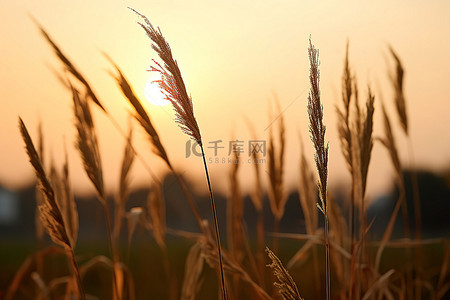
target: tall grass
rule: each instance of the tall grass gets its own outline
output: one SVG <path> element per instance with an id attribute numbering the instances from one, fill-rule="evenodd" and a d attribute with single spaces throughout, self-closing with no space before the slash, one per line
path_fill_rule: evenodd
<path id="1" fill-rule="evenodd" d="M 312 44 L 311 39 L 309 42 L 308 54 L 310 63 L 310 82 L 311 86 L 308 98 L 308 110 L 310 136 L 314 146 L 316 167 L 319 175 L 318 188 L 319 186 L 320 204 L 317 205 L 324 215 L 325 221 L 324 229 L 325 249 L 325 260 L 326 276 L 325 285 L 326 299 L 331 299 L 331 272 L 330 259 L 329 228 L 329 221 L 327 195 L 328 165 L 328 144 L 325 146 L 325 136 L 326 128 L 323 122 L 323 109 L 320 95 L 319 80 L 320 82 L 319 59 L 319 52 Z"/>
<path id="2" fill-rule="evenodd" d="M 154 60 L 154 64 L 150 69 L 161 74 L 162 79 L 157 82 L 161 90 L 165 93 L 165 97 L 172 105 L 176 114 L 176 121 L 183 132 L 189 136 L 199 145 L 201 149 L 204 167 L 209 193 L 211 204 L 211 208 L 214 222 L 215 236 L 218 252 L 219 263 L 221 282 L 221 287 L 224 300 L 226 300 L 227 296 L 224 273 L 221 244 L 215 202 L 206 160 L 202 139 L 197 121 L 194 115 L 192 99 L 188 94 L 180 71 L 177 62 L 173 57 L 171 49 L 158 27 L 157 31 L 147 18 L 143 15 L 134 10 L 132 10 L 145 20 L 146 25 L 139 23 L 149 37 L 152 41 L 152 47 L 164 63 L 163 66 Z"/>
<path id="3" fill-rule="evenodd" d="M 238 175 L 243 165 L 238 154 L 234 152 L 234 163 L 229 170 L 230 191 L 227 200 L 227 246 L 222 248 L 219 232 L 216 207 L 199 125 L 194 114 L 192 98 L 188 94 L 180 70 L 169 45 L 159 29 L 154 27 L 146 17 L 136 12 L 145 22 L 141 26 L 152 41 L 152 47 L 163 63 L 154 62 L 150 69 L 163 77 L 158 84 L 174 108 L 177 123 L 184 132 L 200 146 L 214 224 L 212 228 L 200 213 L 187 185 L 177 172 L 169 157 L 171 150 L 163 146 L 164 135 L 159 135 L 155 125 L 120 68 L 106 55 L 114 68 L 113 75 L 121 92 L 132 109 L 133 118 L 148 137 L 154 155 L 163 160 L 178 182 L 201 232 L 175 231 L 166 225 L 164 190 L 160 179 L 148 168 L 151 179 L 150 192 L 142 205 L 127 210 L 132 167 L 150 153 L 142 153 L 134 148 L 132 128 L 126 134 L 96 94 L 93 87 L 39 24 L 40 30 L 68 74 L 62 81 L 71 93 L 76 134 L 76 147 L 82 159 L 85 172 L 93 186 L 104 212 L 107 230 L 106 242 L 110 249 L 110 257 L 97 255 L 81 262 L 75 251 L 79 228 L 77 208 L 71 189 L 67 159 L 61 168 L 55 165 L 44 154 L 43 132 L 39 133 L 37 150 L 23 121 L 19 118 L 19 126 L 26 150 L 37 179 L 37 205 L 39 250 L 26 259 L 12 280 L 4 299 L 14 299 L 27 293 L 30 299 L 60 298 L 85 299 L 135 299 L 141 297 L 135 287 L 135 280 L 146 281 L 132 267 L 134 248 L 141 247 L 132 240 L 139 227 L 150 231 L 162 257 L 159 262 L 164 273 L 165 299 L 199 299 L 203 297 L 229 299 L 300 299 L 309 292 L 309 299 L 405 299 L 425 297 L 442 300 L 448 295 L 450 262 L 448 240 L 421 240 L 420 199 L 417 192 L 414 204 L 415 240 L 410 240 L 406 230 L 406 239 L 391 241 L 397 216 L 406 206 L 406 187 L 404 183 L 402 161 L 397 148 L 397 138 L 384 102 L 380 104 L 384 130 L 381 138 L 374 139 L 375 99 L 381 99 L 381 95 L 376 96 L 368 85 L 367 92 L 359 93 L 357 81 L 350 62 L 348 42 L 341 81 L 342 97 L 336 107 L 341 150 L 352 178 L 350 196 L 345 200 L 350 213 L 344 213 L 327 187 L 329 147 L 325 140 L 324 112 L 320 89 L 319 53 L 310 40 L 308 49 L 310 89 L 307 101 L 307 111 L 318 179 L 317 181 L 301 141 L 299 150 L 300 162 L 298 191 L 306 233 L 286 234 L 279 231 L 288 197 L 284 187 L 286 132 L 290 127 L 285 125 L 280 103 L 277 107 L 277 131 L 270 129 L 268 133 L 268 182 L 266 187 L 261 175 L 261 166 L 254 162 L 255 183 L 250 198 L 257 215 L 255 244 L 248 234 L 244 211 L 245 203 Z M 380 241 L 370 240 L 372 220 L 366 220 L 367 206 L 366 192 L 372 150 L 379 144 L 384 146 L 392 164 L 399 195 Z M 116 194 L 112 203 L 104 189 L 101 151 L 91 110 L 92 105 L 108 116 L 124 138 L 125 143 Z M 404 70 L 397 53 L 390 49 L 396 67 L 391 79 L 395 92 L 393 98 L 403 133 L 409 134 L 403 76 Z M 444 250 L 441 267 L 428 270 L 420 261 L 421 248 L 429 244 L 439 244 Z M 171 250 L 167 234 L 174 234 L 191 246 L 184 260 L 184 272 L 177 272 L 180 267 Z M 414 269 L 399 269 L 386 257 L 393 246 L 401 248 L 408 258 L 415 252 Z M 91 270 L 103 270 L 111 283 L 100 287 L 104 294 L 92 295 L 87 277 Z M 62 253 L 69 266 L 65 275 L 52 274 L 45 276 L 45 263 Z M 264 208 L 270 204 L 275 232 L 264 231 Z M 291 257 L 286 257 L 286 244 L 292 239 L 303 241 Z M 45 229 L 56 247 L 47 247 L 40 228 Z M 127 237 L 128 244 L 125 255 L 121 247 L 123 234 Z M 273 251 L 267 248 L 266 237 L 273 235 Z M 218 273 L 216 287 L 208 277 L 214 271 Z M 122 233 L 124 222 L 128 225 L 128 232 Z M 155 259 L 156 254 L 149 254 L 144 259 Z M 258 136 L 250 124 L 252 137 Z M 259 158 L 254 151 L 251 158 Z"/>

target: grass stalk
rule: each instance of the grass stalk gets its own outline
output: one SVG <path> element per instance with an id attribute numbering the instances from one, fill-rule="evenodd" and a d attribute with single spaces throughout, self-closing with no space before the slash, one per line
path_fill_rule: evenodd
<path id="1" fill-rule="evenodd" d="M 286 145 L 284 118 L 279 101 L 275 94 L 276 113 L 277 115 L 274 119 L 271 112 L 269 115 L 269 120 L 273 119 L 272 124 L 276 121 L 278 124 L 278 146 L 275 146 L 275 141 L 272 126 L 269 126 L 268 166 L 268 171 L 270 187 L 270 194 L 269 198 L 271 211 L 274 217 L 273 232 L 274 230 L 273 243 L 273 249 L 274 253 L 278 253 L 279 243 L 278 238 L 278 234 L 280 230 L 280 222 L 284 214 L 287 198 L 284 192 L 284 161 Z"/>
<path id="2" fill-rule="evenodd" d="M 210 201 L 211 201 L 211 209 L 213 214 L 215 234 L 216 244 L 218 251 L 218 256 L 220 272 L 221 282 L 221 287 L 223 298 L 223 300 L 228 299 L 225 284 L 224 272 L 222 252 L 220 239 L 218 222 L 215 202 L 212 189 L 207 165 L 206 158 L 204 151 L 203 145 L 201 143 L 200 147 L 202 152 L 202 156 L 204 165 L 205 173 L 208 185 Z"/>
<path id="3" fill-rule="evenodd" d="M 82 283 L 81 279 L 77 262 L 76 262 L 74 253 L 72 249 L 68 251 L 67 252 L 73 268 L 74 276 L 76 280 L 80 298 L 82 300 L 86 300 L 86 298 Z"/>
<path id="4" fill-rule="evenodd" d="M 318 185 L 320 193 L 320 199 L 321 203 L 317 205 L 324 215 L 325 221 L 324 235 L 325 245 L 325 251 L 326 295 L 327 300 L 331 299 L 331 277 L 330 254 L 329 225 L 328 215 L 327 194 L 328 162 L 328 145 L 325 145 L 325 136 L 326 128 L 323 122 L 323 108 L 320 97 L 319 80 L 320 82 L 319 61 L 319 51 L 312 45 L 311 38 L 309 42 L 308 54 L 310 63 L 310 79 L 311 87 L 308 99 L 308 105 L 307 109 L 310 123 L 309 126 L 311 137 L 315 151 L 315 160 L 319 178 Z"/>
<path id="5" fill-rule="evenodd" d="M 118 280 L 116 274 L 116 265 L 119 261 L 119 257 L 118 252 L 117 245 L 114 241 L 113 237 L 112 222 L 111 218 L 109 204 L 108 206 L 106 197 L 99 195 L 99 197 L 104 199 L 101 200 L 106 223 L 107 231 L 107 236 L 108 246 L 112 257 L 113 267 L 113 290 L 117 298 L 113 298 L 118 300 L 122 299 L 122 294 L 119 290 L 118 284 Z"/>
<path id="6" fill-rule="evenodd" d="M 207 166 L 206 159 L 204 152 L 200 130 L 196 119 L 194 115 L 192 98 L 188 95 L 186 87 L 177 63 L 173 56 L 172 51 L 168 43 L 165 39 L 160 29 L 156 30 L 151 23 L 146 17 L 135 10 L 131 9 L 133 11 L 144 20 L 145 24 L 139 23 L 140 25 L 152 42 L 152 48 L 158 55 L 162 61 L 162 63 L 153 60 L 154 65 L 150 66 L 150 71 L 156 72 L 161 75 L 161 80 L 156 81 L 166 98 L 172 105 L 176 115 L 176 121 L 182 131 L 196 141 L 201 149 L 205 172 L 209 190 L 212 211 L 214 219 L 216 240 L 218 249 L 219 262 L 221 277 L 221 284 L 223 299 L 227 299 L 221 249 L 219 232 L 215 204 Z"/>
<path id="7" fill-rule="evenodd" d="M 408 145 L 410 160 L 410 173 L 412 189 L 413 200 L 414 214 L 414 236 L 415 240 L 420 242 L 422 239 L 422 235 L 421 231 L 422 223 L 421 211 L 420 198 L 420 192 L 416 168 L 414 162 L 413 148 L 410 136 L 408 136 Z M 416 279 L 420 280 L 420 273 L 422 262 L 421 258 L 422 254 L 421 246 L 414 249 L 414 270 L 417 278 Z M 419 300 L 421 296 L 422 291 L 421 285 L 416 284 L 415 297 L 416 300 Z"/>
<path id="8" fill-rule="evenodd" d="M 331 299 L 331 276 L 330 255 L 330 250 L 329 229 L 329 222 L 327 213 L 325 210 L 325 228 L 324 232 L 325 238 L 325 256 L 326 262 L 325 260 L 326 266 L 326 298 L 327 300 Z"/>

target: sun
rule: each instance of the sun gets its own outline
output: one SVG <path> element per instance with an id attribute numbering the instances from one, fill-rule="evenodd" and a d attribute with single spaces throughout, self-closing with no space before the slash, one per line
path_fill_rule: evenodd
<path id="1" fill-rule="evenodd" d="M 169 101 L 163 97 L 165 97 L 163 93 L 161 91 L 157 83 L 153 81 L 156 79 L 154 78 L 150 78 L 145 85 L 144 92 L 147 99 L 151 104 L 158 106 L 164 106 L 171 103 Z"/>

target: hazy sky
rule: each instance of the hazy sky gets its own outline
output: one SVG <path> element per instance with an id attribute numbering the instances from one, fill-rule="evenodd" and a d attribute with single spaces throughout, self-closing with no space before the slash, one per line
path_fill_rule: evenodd
<path id="1" fill-rule="evenodd" d="M 357 77 L 362 100 L 369 83 L 376 95 L 375 136 L 382 135 L 379 100 L 383 97 L 392 118 L 403 163 L 409 165 L 407 142 L 400 130 L 392 101 L 392 92 L 387 80 L 387 69 L 392 64 L 386 46 L 391 45 L 399 55 L 405 67 L 405 92 L 415 159 L 418 166 L 438 170 L 450 167 L 449 116 L 450 74 L 449 1 L 320 1 L 320 5 L 312 1 L 39 1 L 3 1 L 0 13 L 0 184 L 16 188 L 33 181 L 33 173 L 24 151 L 17 124 L 18 116 L 22 117 L 33 137 L 37 139 L 37 126 L 40 120 L 44 129 L 47 165 L 53 159 L 60 166 L 65 143 L 69 149 L 71 177 L 77 192 L 92 192 L 73 146 L 75 134 L 73 126 L 71 95 L 59 82 L 54 73 L 63 69 L 30 17 L 38 20 L 64 52 L 88 79 L 101 100 L 123 129 L 127 131 L 130 108 L 109 73 L 113 69 L 101 52 L 107 52 L 122 69 L 140 97 L 145 100 L 144 85 L 151 75 L 146 71 L 155 55 L 144 32 L 136 23 L 140 19 L 126 7 L 134 8 L 147 16 L 155 26 L 159 26 L 172 48 L 194 103 L 194 109 L 205 143 L 222 139 L 225 149 L 219 149 L 218 159 L 228 158 L 228 142 L 234 138 L 248 143 L 250 139 L 246 118 L 253 124 L 258 139 L 266 140 L 269 126 L 269 105 L 277 94 L 287 126 L 286 181 L 291 188 L 298 182 L 299 134 L 303 137 L 307 154 L 313 164 L 313 153 L 307 126 L 306 101 L 309 88 L 307 47 L 309 36 L 320 51 L 321 87 L 327 133 L 326 137 L 330 142 L 329 175 L 331 188 L 349 180 L 337 137 L 335 105 L 339 100 L 341 80 L 346 41 L 350 41 L 350 62 Z M 185 147 L 188 139 L 176 126 L 170 106 L 159 107 L 146 103 L 147 109 L 176 168 L 192 181 L 204 176 L 200 157 L 185 158 Z M 94 109 L 108 192 L 113 193 L 117 185 L 124 140 L 112 123 L 98 109 Z M 389 186 L 393 175 L 386 151 L 376 142 L 369 172 L 368 189 L 372 196 Z M 161 161 L 150 152 L 150 147 L 141 129 L 134 123 L 136 144 L 140 153 L 160 177 L 166 170 Z M 226 191 L 229 163 L 210 164 L 213 184 L 217 190 Z M 149 184 L 150 176 L 137 160 L 131 177 L 135 186 Z M 253 177 L 251 164 L 245 163 L 240 168 L 243 188 L 251 186 Z M 207 155 L 213 156 L 213 149 L 207 149 Z M 207 187 L 202 185 L 198 189 L 203 192 Z M 262 164 L 264 179 L 266 166 Z"/>

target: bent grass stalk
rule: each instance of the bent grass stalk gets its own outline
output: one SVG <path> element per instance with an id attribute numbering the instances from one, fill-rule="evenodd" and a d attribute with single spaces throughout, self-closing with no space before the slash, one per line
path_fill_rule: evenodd
<path id="1" fill-rule="evenodd" d="M 414 238 L 420 241 L 421 239 L 421 232 L 422 222 L 420 202 L 420 194 L 416 167 L 415 167 L 413 150 L 411 137 L 408 124 L 408 116 L 406 108 L 406 101 L 404 93 L 404 68 L 398 55 L 390 45 L 389 47 L 389 51 L 395 63 L 395 67 L 389 74 L 390 79 L 394 92 L 394 100 L 400 124 L 407 138 L 407 146 L 409 154 L 410 173 L 412 189 L 414 218 Z M 419 271 L 420 265 L 421 249 L 419 248 L 414 251 L 414 268 Z M 416 298 L 417 300 L 421 293 L 420 285 L 417 285 Z"/>
<path id="2" fill-rule="evenodd" d="M 57 196 L 46 174 L 39 156 L 35 148 L 31 138 L 25 125 L 21 118 L 19 116 L 19 126 L 22 137 L 24 141 L 29 160 L 35 171 L 39 188 L 43 196 L 43 201 L 38 205 L 39 215 L 43 225 L 54 243 L 60 246 L 64 249 L 72 264 L 75 280 L 77 284 L 79 297 L 83 300 L 86 299 L 84 291 L 82 286 L 79 269 L 75 259 L 74 253 L 75 239 L 71 237 L 71 232 L 69 232 L 65 219 L 57 203 Z"/>
<path id="3" fill-rule="evenodd" d="M 161 73 L 161 80 L 156 81 L 164 94 L 166 99 L 172 104 L 176 114 L 176 121 L 183 132 L 192 138 L 201 147 L 204 168 L 208 186 L 212 212 L 214 221 L 216 244 L 217 242 L 219 264 L 220 270 L 221 284 L 223 299 L 227 299 L 223 266 L 221 246 L 215 203 L 205 155 L 200 132 L 193 110 L 192 98 L 188 94 L 180 70 L 176 61 L 173 57 L 171 49 L 164 37 L 160 29 L 156 30 L 151 23 L 145 16 L 130 8 L 133 11 L 145 21 L 145 25 L 139 22 L 139 24 L 145 31 L 148 36 L 152 41 L 152 48 L 158 55 L 162 61 L 163 65 L 154 60 L 154 65 L 150 67 L 150 71 Z"/>
<path id="4" fill-rule="evenodd" d="M 114 263 L 113 274 L 113 290 L 116 296 L 113 299 L 121 299 L 121 293 L 118 289 L 118 283 L 116 273 L 116 263 L 118 263 L 118 253 L 113 240 L 113 233 L 110 206 L 107 199 L 104 187 L 102 166 L 99 148 L 98 141 L 93 120 L 86 97 L 81 97 L 78 91 L 72 86 L 73 104 L 75 122 L 75 126 L 77 130 L 77 135 L 76 146 L 83 161 L 83 166 L 88 177 L 94 186 L 97 193 L 98 199 L 103 208 L 106 222 L 108 240 L 108 244 L 111 252 L 112 259 Z"/>

